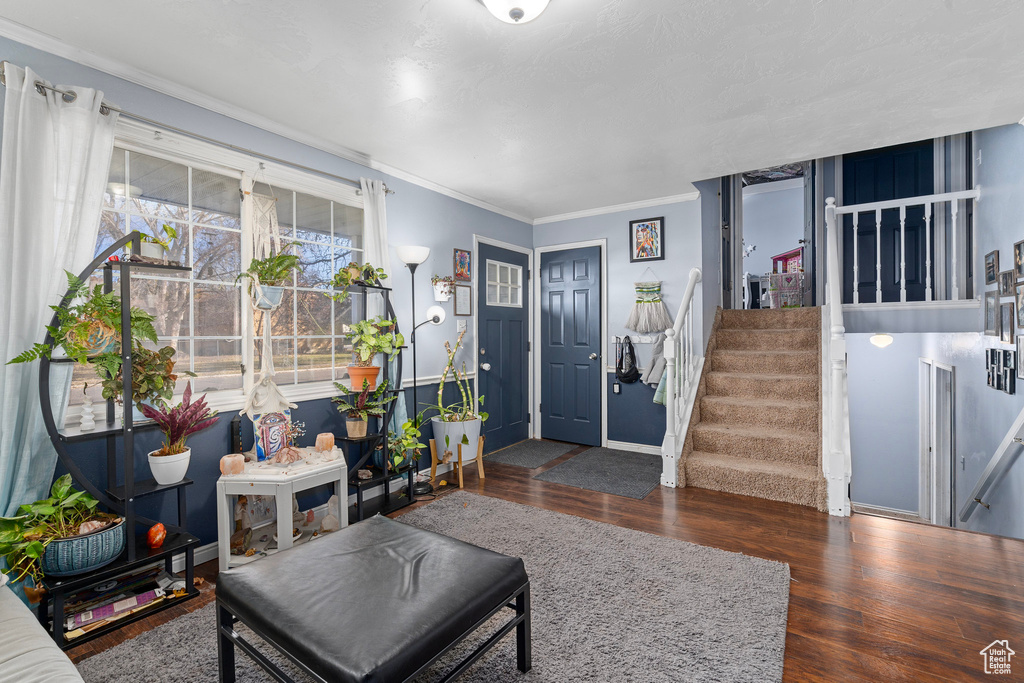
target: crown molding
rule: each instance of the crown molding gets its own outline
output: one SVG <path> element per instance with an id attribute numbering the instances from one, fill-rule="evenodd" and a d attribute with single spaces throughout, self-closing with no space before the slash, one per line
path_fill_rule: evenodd
<path id="1" fill-rule="evenodd" d="M 368 155 L 340 145 L 333 144 L 288 126 L 125 63 L 69 44 L 54 37 L 0 16 L 0 35 L 22 44 L 110 75 L 302 144 L 463 202 L 529 224 L 532 220 L 516 213 L 467 195 L 416 175 L 377 161 Z"/>
<path id="2" fill-rule="evenodd" d="M 804 178 L 800 177 L 778 181 L 763 183 L 747 186 L 743 188 L 743 196 L 748 196 L 765 193 L 795 189 L 804 187 Z"/>
<path id="3" fill-rule="evenodd" d="M 698 190 L 689 193 L 602 207 L 555 215 L 534 219 L 533 226 L 541 225 L 575 219 L 621 212 L 695 200 L 701 196 Z"/>

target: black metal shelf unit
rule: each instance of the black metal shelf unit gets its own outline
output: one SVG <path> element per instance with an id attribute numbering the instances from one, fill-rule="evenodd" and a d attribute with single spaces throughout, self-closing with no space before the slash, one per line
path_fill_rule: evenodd
<path id="1" fill-rule="evenodd" d="M 107 508 L 125 518 L 126 548 L 112 563 L 93 571 L 70 577 L 44 578 L 43 583 L 48 595 L 41 601 L 38 613 L 41 622 L 62 649 L 73 647 L 148 615 L 197 596 L 199 591 L 192 585 L 194 566 L 194 551 L 200 540 L 186 531 L 186 489 L 193 482 L 187 479 L 175 485 L 161 486 L 151 479 L 136 480 L 134 466 L 136 431 L 154 429 L 156 424 L 151 421 L 135 424 L 131 410 L 133 391 L 131 354 L 132 346 L 130 318 L 132 272 L 137 269 L 183 272 L 191 271 L 186 267 L 108 259 L 130 244 L 132 254 L 140 253 L 140 234 L 134 231 L 105 249 L 79 276 L 79 280 L 86 282 L 96 270 L 102 270 L 104 293 L 113 292 L 113 274 L 118 272 L 121 308 L 122 397 L 122 420 L 118 425 L 114 400 L 107 400 L 105 421 L 98 420 L 96 430 L 84 432 L 76 428 L 58 429 L 50 400 L 50 367 L 53 362 L 67 362 L 67 358 L 41 359 L 39 372 L 40 402 L 46 429 L 60 460 L 77 484 L 96 498 Z M 75 592 L 148 564 L 163 560 L 169 573 L 175 557 L 183 554 L 186 579 L 186 596 L 165 600 L 152 608 L 113 622 L 72 641 L 66 641 L 63 631 L 65 597 Z M 178 524 L 167 524 L 168 535 L 160 549 L 147 548 L 143 535 L 137 535 L 137 526 L 150 527 L 157 522 L 137 514 L 135 508 L 138 498 L 166 491 L 177 492 Z M 107 480 L 105 486 L 95 484 L 86 477 L 68 450 L 68 444 L 105 439 Z M 118 441 L 122 442 L 121 469 L 124 483 L 118 484 Z M 69 289 L 59 305 L 65 309 L 72 301 L 73 292 Z M 44 342 L 52 345 L 54 340 L 48 332 Z M 55 314 L 50 326 L 55 326 L 59 323 Z"/>
<path id="2" fill-rule="evenodd" d="M 357 497 L 357 521 L 365 519 L 363 496 L 364 488 L 383 484 L 383 512 L 391 512 L 411 504 L 413 481 L 416 469 L 413 461 L 396 469 L 389 463 L 387 428 L 393 418 L 397 401 L 392 401 L 388 406 L 384 416 L 378 420 L 380 432 L 362 437 L 339 437 L 338 441 L 346 443 L 349 449 L 359 449 L 359 456 L 353 465 L 350 457 L 349 480 L 350 486 L 355 488 Z M 347 287 L 347 291 L 359 302 L 364 316 L 368 313 L 369 296 L 379 294 L 382 298 L 384 314 L 387 318 L 396 320 L 395 331 L 398 332 L 397 319 L 391 299 L 391 288 L 379 285 L 355 284 Z M 386 359 L 382 364 L 380 383 L 389 382 L 387 393 L 400 394 L 403 364 L 400 349 L 395 366 L 395 377 L 391 377 L 389 363 Z M 375 475 L 369 480 L 358 480 L 358 471 L 366 465 L 376 450 L 382 450 L 384 468 L 371 468 Z M 408 478 L 407 493 L 403 499 L 398 493 L 392 494 L 391 489 L 392 478 L 406 474 Z"/>

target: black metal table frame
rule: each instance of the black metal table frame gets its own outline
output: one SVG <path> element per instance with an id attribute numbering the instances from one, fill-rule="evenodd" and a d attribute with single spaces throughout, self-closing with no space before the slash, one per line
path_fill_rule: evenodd
<path id="1" fill-rule="evenodd" d="M 438 683 L 446 683 L 456 679 L 514 628 L 516 629 L 517 667 L 523 673 L 528 672 L 532 666 L 529 581 L 503 601 L 489 613 L 425 663 L 404 681 L 412 681 L 421 675 L 443 656 L 473 633 L 501 610 L 507 608 L 515 611 L 515 616 L 506 623 L 441 679 Z M 219 682 L 224 683 L 235 683 L 235 654 L 234 649 L 236 645 L 279 683 L 296 683 L 293 679 L 252 644 L 242 638 L 233 627 L 236 621 L 243 623 L 262 639 L 268 643 L 312 679 L 324 683 L 328 681 L 312 671 L 308 666 L 266 635 L 258 625 L 248 623 L 237 616 L 218 597 L 216 619 L 217 625 Z"/>

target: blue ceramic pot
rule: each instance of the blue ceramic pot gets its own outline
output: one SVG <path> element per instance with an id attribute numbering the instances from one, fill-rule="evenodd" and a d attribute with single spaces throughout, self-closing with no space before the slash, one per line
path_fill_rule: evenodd
<path id="1" fill-rule="evenodd" d="M 111 527 L 75 537 L 55 540 L 48 544 L 41 560 L 42 570 L 48 576 L 68 576 L 84 573 L 108 564 L 118 557 L 125 548 L 126 534 L 124 520 L 122 519 Z"/>

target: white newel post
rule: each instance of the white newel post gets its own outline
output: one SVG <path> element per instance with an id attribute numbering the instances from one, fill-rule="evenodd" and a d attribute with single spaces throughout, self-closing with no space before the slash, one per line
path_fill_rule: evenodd
<path id="1" fill-rule="evenodd" d="M 677 360 L 679 345 L 679 338 L 674 328 L 670 328 L 666 332 L 664 351 L 666 366 L 666 429 L 662 447 L 663 469 L 661 484 L 665 486 L 673 487 L 677 486 L 677 470 L 681 447 L 677 437 L 677 398 L 679 391 L 679 383 L 677 369 Z"/>
<path id="2" fill-rule="evenodd" d="M 827 403 L 828 407 L 827 424 L 827 439 L 824 444 L 822 467 L 827 485 L 828 508 L 831 515 L 847 516 L 851 513 L 848 492 L 851 470 L 849 452 L 846 445 L 847 397 L 846 375 L 847 367 L 845 333 L 842 316 L 842 280 L 838 252 L 838 241 L 840 237 L 837 225 L 835 199 L 830 197 L 826 201 L 825 215 L 828 264 L 826 276 L 826 310 L 829 317 L 827 339 L 829 376 Z M 880 222 L 879 211 L 876 215 L 876 229 Z M 882 301 L 880 291 L 877 291 L 878 301 Z"/>

